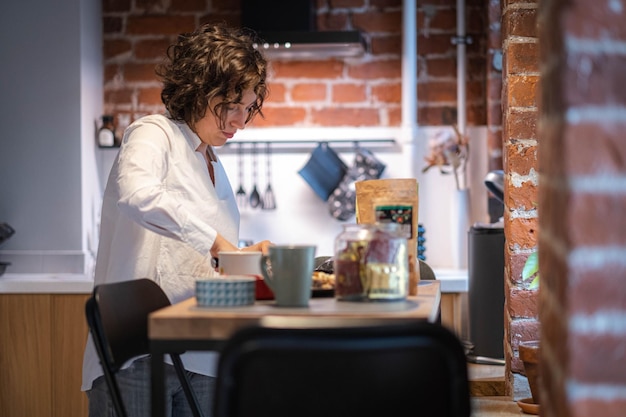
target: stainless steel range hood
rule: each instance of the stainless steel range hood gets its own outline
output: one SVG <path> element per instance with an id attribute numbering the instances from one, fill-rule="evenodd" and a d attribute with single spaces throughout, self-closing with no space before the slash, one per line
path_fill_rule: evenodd
<path id="1" fill-rule="evenodd" d="M 358 30 L 340 31 L 316 31 L 316 17 L 313 1 L 307 0 L 273 0 L 269 1 L 247 0 L 242 0 L 242 26 L 255 30 L 261 41 L 256 45 L 268 58 L 289 59 L 320 59 L 336 57 L 341 58 L 362 56 L 367 48 L 366 42 L 362 34 Z"/>
<path id="2" fill-rule="evenodd" d="M 349 57 L 357 57 L 362 56 L 365 52 L 366 47 L 364 38 L 359 31 L 322 31 L 318 32 L 260 32 L 259 35 L 264 41 L 255 46 L 263 51 L 268 58 L 314 59 L 338 57 L 342 58 Z"/>

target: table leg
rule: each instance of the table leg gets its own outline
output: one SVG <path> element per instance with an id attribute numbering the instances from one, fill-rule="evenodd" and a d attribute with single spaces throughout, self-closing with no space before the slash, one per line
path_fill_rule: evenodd
<path id="1" fill-rule="evenodd" d="M 165 375 L 164 354 L 161 350 L 156 348 L 153 346 L 151 350 L 151 405 L 152 409 L 151 412 L 152 417 L 166 417 L 165 406 L 166 408 L 165 393 Z"/>

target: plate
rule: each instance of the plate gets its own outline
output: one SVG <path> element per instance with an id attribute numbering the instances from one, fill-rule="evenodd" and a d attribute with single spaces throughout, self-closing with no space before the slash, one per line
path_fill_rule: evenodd
<path id="1" fill-rule="evenodd" d="M 518 401 L 517 402 L 518 406 L 521 408 L 524 413 L 529 414 L 538 415 L 540 410 L 540 405 L 534 403 L 532 398 L 526 398 Z"/>

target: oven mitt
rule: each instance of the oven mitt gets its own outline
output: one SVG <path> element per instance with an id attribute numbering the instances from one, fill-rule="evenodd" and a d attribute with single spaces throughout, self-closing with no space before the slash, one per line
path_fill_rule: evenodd
<path id="1" fill-rule="evenodd" d="M 311 155 L 305 166 L 298 171 L 299 175 L 311 186 L 313 190 L 322 200 L 327 201 L 331 193 L 337 188 L 339 184 L 345 176 L 347 171 L 347 166 L 335 151 L 328 146 L 328 143 L 323 142 L 318 145 Z"/>
<path id="2" fill-rule="evenodd" d="M 355 182 L 364 180 L 379 179 L 383 172 L 386 166 L 373 155 L 369 150 L 357 147 L 354 162 L 338 186 L 328 198 L 328 208 L 331 216 L 338 220 L 344 221 L 352 217 L 356 211 L 356 199 Z"/>

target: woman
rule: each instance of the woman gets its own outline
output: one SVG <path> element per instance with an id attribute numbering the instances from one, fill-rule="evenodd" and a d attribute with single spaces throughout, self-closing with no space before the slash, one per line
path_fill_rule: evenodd
<path id="1" fill-rule="evenodd" d="M 156 69 L 163 82 L 162 100 L 167 110 L 166 115 L 149 115 L 134 122 L 125 131 L 119 154 L 111 170 L 103 200 L 100 237 L 95 273 L 95 285 L 148 277 L 159 283 L 173 304 L 194 294 L 195 279 L 217 275 L 211 261 L 222 251 L 236 250 L 239 237 L 239 213 L 231 186 L 222 165 L 212 148 L 222 146 L 259 113 L 267 93 L 265 59 L 253 46 L 253 39 L 245 32 L 216 25 L 207 25 L 190 34 L 182 35 L 168 50 L 168 60 Z M 118 379 L 129 415 L 148 417 L 150 413 L 149 358 L 140 358 L 118 373 Z M 87 391 L 90 417 L 111 416 L 111 405 L 93 343 L 89 339 L 85 353 L 83 371 L 83 390 Z M 216 352 L 183 354 L 183 361 L 206 415 L 210 415 L 212 386 L 215 374 Z M 168 365 L 168 402 L 172 407 L 172 417 L 186 416 L 190 411 L 172 367 Z M 267 251 L 270 241 L 263 241 L 241 250 Z"/>

